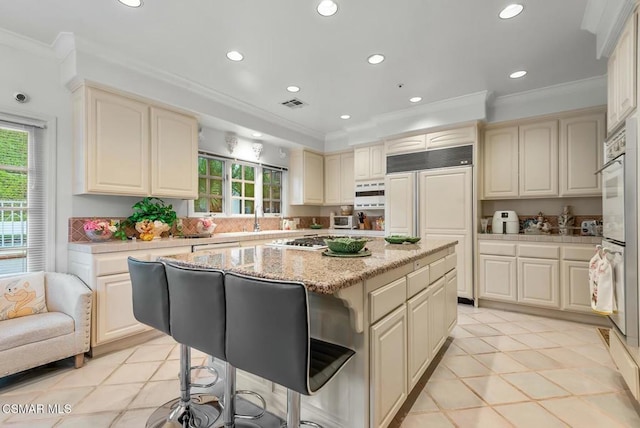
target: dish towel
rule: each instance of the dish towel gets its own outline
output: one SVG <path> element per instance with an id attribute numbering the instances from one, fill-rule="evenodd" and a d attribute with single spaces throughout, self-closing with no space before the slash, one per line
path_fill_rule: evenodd
<path id="1" fill-rule="evenodd" d="M 617 310 L 614 293 L 613 269 L 610 261 L 606 255 L 598 251 L 592 258 L 589 263 L 589 280 L 591 300 L 591 305 L 594 312 L 604 315 L 610 315 Z"/>

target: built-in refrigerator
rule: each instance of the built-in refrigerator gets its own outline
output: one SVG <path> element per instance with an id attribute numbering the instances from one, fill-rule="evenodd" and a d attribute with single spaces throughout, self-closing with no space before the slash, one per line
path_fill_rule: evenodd
<path id="1" fill-rule="evenodd" d="M 473 145 L 455 147 L 387 157 L 387 174 L 385 180 L 385 235 L 400 234 L 404 235 L 419 236 L 423 239 L 454 239 L 458 241 L 457 251 L 458 297 L 473 300 L 473 246 L 474 238 L 473 217 L 474 213 L 473 182 Z"/>

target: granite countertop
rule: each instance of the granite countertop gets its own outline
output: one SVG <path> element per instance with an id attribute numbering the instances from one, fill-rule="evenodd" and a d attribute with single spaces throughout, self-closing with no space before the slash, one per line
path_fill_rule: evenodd
<path id="1" fill-rule="evenodd" d="M 256 240 L 292 238 L 307 235 L 338 235 L 367 236 L 384 236 L 384 231 L 335 229 L 299 229 L 295 230 L 268 230 L 257 232 L 243 232 L 217 233 L 209 238 L 164 238 L 151 241 L 127 241 L 113 240 L 99 243 L 91 242 L 76 242 L 68 243 L 68 250 L 95 254 L 125 251 L 133 251 L 150 249 L 186 246 L 235 242 L 243 242 Z"/>
<path id="2" fill-rule="evenodd" d="M 162 261 L 200 268 L 214 268 L 269 279 L 299 281 L 305 284 L 308 290 L 323 294 L 332 294 L 341 289 L 455 245 L 458 241 L 446 240 L 424 240 L 417 244 L 402 244 L 398 245 L 388 244 L 381 238 L 374 238 L 366 244 L 372 255 L 367 257 L 351 258 L 339 258 L 323 256 L 321 251 L 313 251 L 263 246 L 232 248 L 222 249 L 164 257 L 160 258 Z"/>
<path id="3" fill-rule="evenodd" d="M 565 243 L 601 244 L 602 240 L 602 237 L 590 236 L 581 236 L 549 235 L 542 234 L 538 235 L 528 234 L 486 234 L 478 233 L 477 236 L 479 240 L 495 240 L 518 241 L 548 242 Z"/>

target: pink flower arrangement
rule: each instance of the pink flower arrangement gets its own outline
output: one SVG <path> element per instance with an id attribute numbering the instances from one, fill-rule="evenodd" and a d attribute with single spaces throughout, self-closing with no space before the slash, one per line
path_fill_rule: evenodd
<path id="1" fill-rule="evenodd" d="M 208 229 L 214 224 L 212 220 L 207 218 L 203 218 L 205 219 L 201 219 L 202 225 L 205 229 Z"/>
<path id="2" fill-rule="evenodd" d="M 102 219 L 91 219 L 84 222 L 83 228 L 88 237 L 92 240 L 100 240 L 109 239 L 112 235 L 117 229 L 117 226 L 112 224 L 106 220 Z"/>
<path id="3" fill-rule="evenodd" d="M 213 233 L 217 225 L 209 218 L 202 218 L 197 222 L 196 227 L 197 232 L 203 234 L 201 233 L 205 233 L 212 234 Z"/>

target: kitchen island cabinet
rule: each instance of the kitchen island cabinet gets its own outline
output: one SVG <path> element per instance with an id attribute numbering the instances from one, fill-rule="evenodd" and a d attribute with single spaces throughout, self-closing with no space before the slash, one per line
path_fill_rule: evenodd
<path id="1" fill-rule="evenodd" d="M 387 427 L 411 391 L 441 348 L 454 325 L 458 302 L 450 290 L 457 290 L 455 240 L 427 240 L 411 245 L 392 245 L 379 238 L 366 243 L 372 257 L 342 259 L 322 256 L 321 252 L 263 246 L 233 248 L 163 257 L 162 261 L 194 267 L 211 267 L 268 279 L 301 281 L 309 291 L 311 330 L 312 336 L 351 347 L 357 354 L 332 381 L 314 397 L 302 396 L 302 417 L 325 426 L 351 428 Z M 283 388 L 242 372 L 238 377 L 239 388 L 251 389 L 266 396 L 268 408 L 277 413 L 284 413 L 286 394 Z"/>

